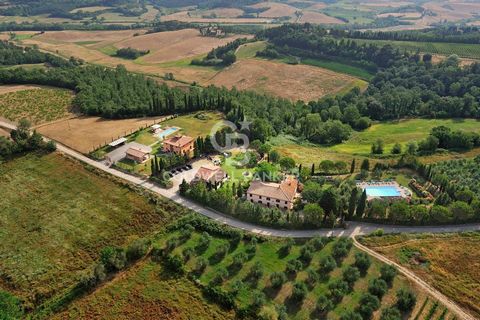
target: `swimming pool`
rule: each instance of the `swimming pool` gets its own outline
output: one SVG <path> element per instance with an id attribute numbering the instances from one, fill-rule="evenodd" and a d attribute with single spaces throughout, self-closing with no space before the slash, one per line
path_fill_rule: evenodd
<path id="1" fill-rule="evenodd" d="M 365 188 L 367 196 L 370 197 L 400 197 L 401 195 L 400 190 L 395 186 L 366 186 Z"/>
<path id="2" fill-rule="evenodd" d="M 172 127 L 162 131 L 156 135 L 158 137 L 162 139 L 163 139 L 168 136 L 172 134 L 177 131 L 178 131 L 178 128 L 174 127 Z"/>

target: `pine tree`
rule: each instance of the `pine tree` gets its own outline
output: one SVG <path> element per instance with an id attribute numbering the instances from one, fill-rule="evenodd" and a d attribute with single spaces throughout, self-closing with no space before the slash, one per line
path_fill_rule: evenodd
<path id="1" fill-rule="evenodd" d="M 357 217 L 363 217 L 363 216 L 365 212 L 367 197 L 366 190 L 364 190 L 362 194 L 358 203 L 356 213 Z"/>

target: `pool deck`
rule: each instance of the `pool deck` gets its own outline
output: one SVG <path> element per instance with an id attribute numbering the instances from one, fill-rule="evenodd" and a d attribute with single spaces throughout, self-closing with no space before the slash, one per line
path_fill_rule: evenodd
<path id="1" fill-rule="evenodd" d="M 169 136 L 181 130 L 181 128 L 177 127 L 167 127 L 158 132 L 153 135 L 161 140 L 163 140 Z M 169 132 L 166 134 L 164 133 Z M 174 131 L 169 131 L 172 130 Z"/>
<path id="2" fill-rule="evenodd" d="M 391 196 L 385 195 L 387 196 L 368 196 L 366 201 L 370 201 L 376 199 L 404 199 L 408 200 L 412 198 L 412 193 L 409 189 L 404 187 L 400 185 L 395 181 L 370 181 L 366 182 L 357 182 L 355 186 L 364 190 L 368 187 L 395 187 L 400 195 Z"/>

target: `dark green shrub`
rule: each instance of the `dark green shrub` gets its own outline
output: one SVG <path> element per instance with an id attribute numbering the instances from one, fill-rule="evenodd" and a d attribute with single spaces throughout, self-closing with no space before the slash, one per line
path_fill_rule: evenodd
<path id="1" fill-rule="evenodd" d="M 348 283 L 349 288 L 352 289 L 354 285 L 354 284 L 360 277 L 360 272 L 357 267 L 349 266 L 343 271 L 342 275 L 344 281 Z"/>
<path id="2" fill-rule="evenodd" d="M 381 275 L 380 278 L 384 280 L 389 286 L 391 286 L 395 277 L 397 273 L 397 269 L 393 266 L 384 264 L 384 265 L 381 266 L 380 271 Z"/>
<path id="3" fill-rule="evenodd" d="M 396 295 L 397 297 L 397 302 L 396 304 L 398 309 L 403 312 L 408 312 L 412 310 L 415 306 L 416 302 L 416 295 L 411 291 L 403 288 L 398 290 Z"/>
<path id="4" fill-rule="evenodd" d="M 271 286 L 276 289 L 280 288 L 287 280 L 285 273 L 281 272 L 273 272 L 270 276 L 270 278 Z"/>
<path id="5" fill-rule="evenodd" d="M 303 269 L 303 265 L 302 262 L 296 259 L 291 259 L 293 260 L 288 261 L 286 268 L 286 273 L 291 274 L 295 274 L 299 271 Z"/>
<path id="6" fill-rule="evenodd" d="M 402 317 L 400 312 L 397 308 L 393 307 L 389 307 L 382 310 L 380 320 L 402 320 Z"/>
<path id="7" fill-rule="evenodd" d="M 358 312 L 362 317 L 365 320 L 371 319 L 371 318 L 373 314 L 380 306 L 380 300 L 375 296 L 369 293 L 363 293 L 360 299 L 358 308 L 357 309 Z"/>
<path id="8" fill-rule="evenodd" d="M 380 299 L 385 295 L 388 290 L 388 286 L 386 282 L 382 279 L 374 279 L 370 281 L 368 288 L 368 292 L 376 296 Z"/>
<path id="9" fill-rule="evenodd" d="M 301 282 L 295 282 L 293 286 L 292 292 L 290 298 L 292 301 L 297 302 L 302 302 L 305 297 L 308 291 L 306 286 L 305 283 Z"/>
<path id="10" fill-rule="evenodd" d="M 334 270 L 337 266 L 337 264 L 335 260 L 331 255 L 328 255 L 321 258 L 319 263 L 320 267 L 320 273 L 327 274 Z"/>
<path id="11" fill-rule="evenodd" d="M 328 297 L 325 295 L 320 295 L 317 301 L 316 308 L 316 310 L 321 314 L 325 314 L 327 313 L 334 308 L 334 304 L 330 297 Z"/>
<path id="12" fill-rule="evenodd" d="M 126 256 L 128 260 L 129 261 L 133 261 L 137 260 L 146 255 L 150 246 L 151 242 L 150 240 L 146 239 L 140 239 L 142 238 L 132 241 L 127 248 L 126 252 Z"/>
<path id="13" fill-rule="evenodd" d="M 371 264 L 371 261 L 369 256 L 368 255 L 368 254 L 361 252 L 355 254 L 355 261 L 354 265 L 358 268 L 362 276 L 365 276 Z"/>
<path id="14" fill-rule="evenodd" d="M 348 310 L 342 314 L 340 318 L 340 320 L 363 320 L 361 315 L 354 311 Z"/>

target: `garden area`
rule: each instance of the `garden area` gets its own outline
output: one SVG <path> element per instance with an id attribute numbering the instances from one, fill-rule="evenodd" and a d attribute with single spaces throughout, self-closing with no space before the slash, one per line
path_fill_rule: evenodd
<path id="1" fill-rule="evenodd" d="M 184 115 L 179 116 L 167 121 L 161 123 L 165 126 L 181 127 L 180 133 L 194 138 L 201 137 L 205 137 L 210 135 L 212 128 L 220 121 L 224 120 L 224 116 L 221 112 L 207 111 L 203 111 L 190 114 Z"/>

